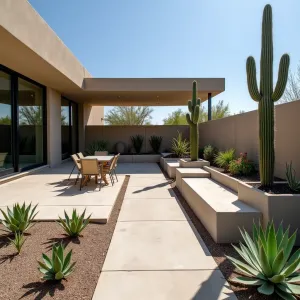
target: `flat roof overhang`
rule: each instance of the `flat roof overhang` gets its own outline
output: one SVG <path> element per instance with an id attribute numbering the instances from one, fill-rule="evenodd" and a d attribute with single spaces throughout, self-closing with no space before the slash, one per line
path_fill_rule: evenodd
<path id="1" fill-rule="evenodd" d="M 225 90 L 225 78 L 219 78 L 103 78 L 93 78 L 47 24 L 30 5 L 28 1 L 21 1 L 16 5 L 11 5 L 11 0 L 0 0 L 0 38 L 2 47 L 0 47 L 0 64 L 5 66 L 46 86 L 51 87 L 73 101 L 102 106 L 170 106 L 185 105 L 192 95 L 192 80 L 198 80 L 198 97 L 203 101 L 207 100 L 209 92 L 214 97 Z"/>
<path id="2" fill-rule="evenodd" d="M 198 84 L 198 97 L 203 102 L 208 99 L 208 94 L 211 93 L 212 97 L 217 95 L 225 90 L 225 78 L 84 78 L 83 92 L 69 93 L 64 96 L 76 99 L 81 102 L 84 102 L 92 105 L 115 106 L 175 106 L 186 105 L 187 101 L 192 98 L 192 83 L 195 79 Z"/>

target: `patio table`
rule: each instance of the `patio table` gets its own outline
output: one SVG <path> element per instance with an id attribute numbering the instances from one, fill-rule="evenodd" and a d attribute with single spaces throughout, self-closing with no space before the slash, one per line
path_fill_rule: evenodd
<path id="1" fill-rule="evenodd" d="M 109 155 L 105 156 L 87 156 L 83 158 L 86 159 L 97 159 L 98 163 L 102 165 L 103 166 L 105 162 L 106 163 L 107 163 L 111 162 L 114 157 L 113 155 Z M 101 177 L 102 179 L 105 183 L 107 185 L 109 184 L 107 180 L 105 172 L 103 171 L 103 167 L 101 169 Z M 80 159 L 77 160 L 80 161 Z"/>

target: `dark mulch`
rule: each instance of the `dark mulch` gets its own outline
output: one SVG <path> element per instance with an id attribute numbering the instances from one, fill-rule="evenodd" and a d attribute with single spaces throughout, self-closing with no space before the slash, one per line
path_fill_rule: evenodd
<path id="1" fill-rule="evenodd" d="M 300 194 L 300 191 L 292 191 L 287 183 L 274 183 L 272 187 L 268 187 L 262 186 L 259 184 L 249 184 L 252 186 L 270 194 Z"/>
<path id="2" fill-rule="evenodd" d="M 230 282 L 230 279 L 241 275 L 235 267 L 231 263 L 226 257 L 226 255 L 234 257 L 240 259 L 239 255 L 236 252 L 233 247 L 229 244 L 219 244 L 215 243 L 210 235 L 204 226 L 199 220 L 174 184 L 176 182 L 170 181 L 171 186 L 179 201 L 182 206 L 191 220 L 196 229 L 201 237 L 205 243 L 207 247 L 217 264 L 224 277 L 229 283 L 236 296 L 240 300 L 244 300 L 248 299 L 255 300 L 279 300 L 280 298 L 274 295 L 268 297 L 258 293 L 255 287 L 248 287 L 234 284 Z M 161 169 L 166 178 L 169 179 L 166 173 Z"/>
<path id="3" fill-rule="evenodd" d="M 54 222 L 42 222 L 38 223 L 30 229 L 27 236 L 20 255 L 15 255 L 15 251 L 12 245 L 10 245 L 6 234 L 1 231 L 0 242 L 0 299 L 6 300 L 25 299 L 41 299 L 78 300 L 92 299 L 93 294 L 107 253 L 124 197 L 130 176 L 126 176 L 112 212 L 109 222 L 106 224 L 89 224 L 82 233 L 82 236 L 77 239 L 71 239 L 65 236 L 60 226 Z M 67 279 L 57 283 L 49 282 L 45 282 L 41 280 L 41 274 L 37 268 L 38 267 L 37 260 L 41 260 L 42 253 L 49 255 L 52 245 L 58 242 L 63 242 L 66 246 L 67 251 L 73 248 L 73 255 L 72 260 L 77 262 L 76 269 Z"/>

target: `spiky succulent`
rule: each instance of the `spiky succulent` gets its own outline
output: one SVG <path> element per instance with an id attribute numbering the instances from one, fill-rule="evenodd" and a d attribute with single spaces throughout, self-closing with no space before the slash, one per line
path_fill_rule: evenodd
<path id="1" fill-rule="evenodd" d="M 43 277 L 44 280 L 60 280 L 67 277 L 69 275 L 74 271 L 74 267 L 76 263 L 76 262 L 71 263 L 72 253 L 72 249 L 64 258 L 64 250 L 65 250 L 62 244 L 58 244 L 60 245 L 54 245 L 52 248 L 52 258 L 50 259 L 47 255 L 43 253 L 42 255 L 43 259 L 43 262 L 38 261 L 39 267 L 40 272 L 44 274 Z"/>
<path id="2" fill-rule="evenodd" d="M 286 163 L 286 178 L 289 186 L 291 190 L 295 191 L 296 192 L 300 191 L 300 182 L 296 177 L 296 172 L 292 165 L 292 162 L 289 163 L 291 164 Z"/>
<path id="3" fill-rule="evenodd" d="M 16 249 L 18 254 L 19 254 L 23 245 L 25 241 L 23 234 L 19 232 L 17 232 L 15 233 L 15 237 L 14 239 L 10 239 L 9 237 L 10 242 L 13 244 Z"/>
<path id="4" fill-rule="evenodd" d="M 2 213 L 4 219 L 0 220 L 3 225 L 11 232 L 15 233 L 18 232 L 22 233 L 29 229 L 32 225 L 32 223 L 34 219 L 38 212 L 36 214 L 35 211 L 38 205 L 34 206 L 31 210 L 31 204 L 27 206 L 26 206 L 25 201 L 21 207 L 18 203 L 14 204 L 12 210 L 8 207 L 7 208 L 7 213 L 6 213 L 1 209 L 0 209 Z"/>
<path id="5" fill-rule="evenodd" d="M 234 266 L 246 275 L 237 277 L 231 280 L 239 284 L 258 286 L 258 292 L 267 295 L 272 295 L 274 292 L 282 298 L 287 300 L 296 299 L 293 295 L 300 294 L 300 286 L 294 283 L 300 281 L 300 275 L 297 271 L 300 265 L 300 248 L 292 256 L 291 254 L 296 238 L 296 231 L 289 238 L 289 227 L 285 232 L 281 223 L 276 232 L 274 222 L 269 222 L 265 231 L 259 223 L 259 226 L 253 225 L 253 235 L 252 239 L 246 230 L 240 230 L 245 244 L 240 242 L 240 247 L 233 246 L 238 253 L 243 259 L 243 261 L 227 256 Z"/>
<path id="6" fill-rule="evenodd" d="M 90 220 L 91 214 L 85 219 L 85 216 L 86 208 L 80 216 L 79 213 L 77 213 L 76 209 L 73 209 L 73 212 L 71 218 L 70 218 L 66 212 L 67 211 L 64 211 L 65 219 L 64 221 L 61 217 L 59 217 L 60 221 L 58 223 L 65 231 L 70 237 L 76 237 L 80 235 L 84 228 L 88 225 Z"/>
<path id="7" fill-rule="evenodd" d="M 225 171 L 228 171 L 229 166 L 230 162 L 234 160 L 235 158 L 235 149 L 231 149 L 224 151 L 220 151 L 216 156 L 214 161 L 219 167 L 224 168 Z"/>

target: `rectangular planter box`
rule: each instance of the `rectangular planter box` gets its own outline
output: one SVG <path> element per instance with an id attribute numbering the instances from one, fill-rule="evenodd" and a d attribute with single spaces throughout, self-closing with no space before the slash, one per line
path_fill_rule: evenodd
<path id="1" fill-rule="evenodd" d="M 209 162 L 205 160 L 200 159 L 197 161 L 191 161 L 191 159 L 189 158 L 184 158 L 179 160 L 181 169 L 182 168 L 203 168 L 205 166 L 210 166 L 210 162 Z"/>
<path id="2" fill-rule="evenodd" d="M 267 222 L 273 220 L 276 228 L 282 221 L 285 229 L 290 225 L 290 233 L 294 232 L 295 230 L 300 228 L 300 219 L 299 215 L 300 209 L 300 194 L 277 194 L 277 195 L 266 193 L 247 184 L 243 182 L 239 181 L 238 184 L 238 194 L 239 200 L 244 202 L 262 212 L 263 216 L 263 226 L 266 226 Z M 296 246 L 300 246 L 300 230 L 298 230 L 296 242 Z"/>
<path id="3" fill-rule="evenodd" d="M 210 167 L 205 166 L 204 169 L 210 173 L 212 179 L 226 186 L 236 192 L 238 192 L 238 185 L 241 181 L 226 174 L 220 172 Z"/>
<path id="4" fill-rule="evenodd" d="M 160 156 L 159 154 L 142 154 L 140 155 L 120 155 L 119 160 L 119 162 L 124 163 L 155 163 L 159 162 Z"/>
<path id="5" fill-rule="evenodd" d="M 179 158 L 165 158 L 161 157 L 160 160 L 160 165 L 166 173 L 167 171 L 168 173 L 168 169 L 167 162 L 178 162 L 179 160 Z"/>

